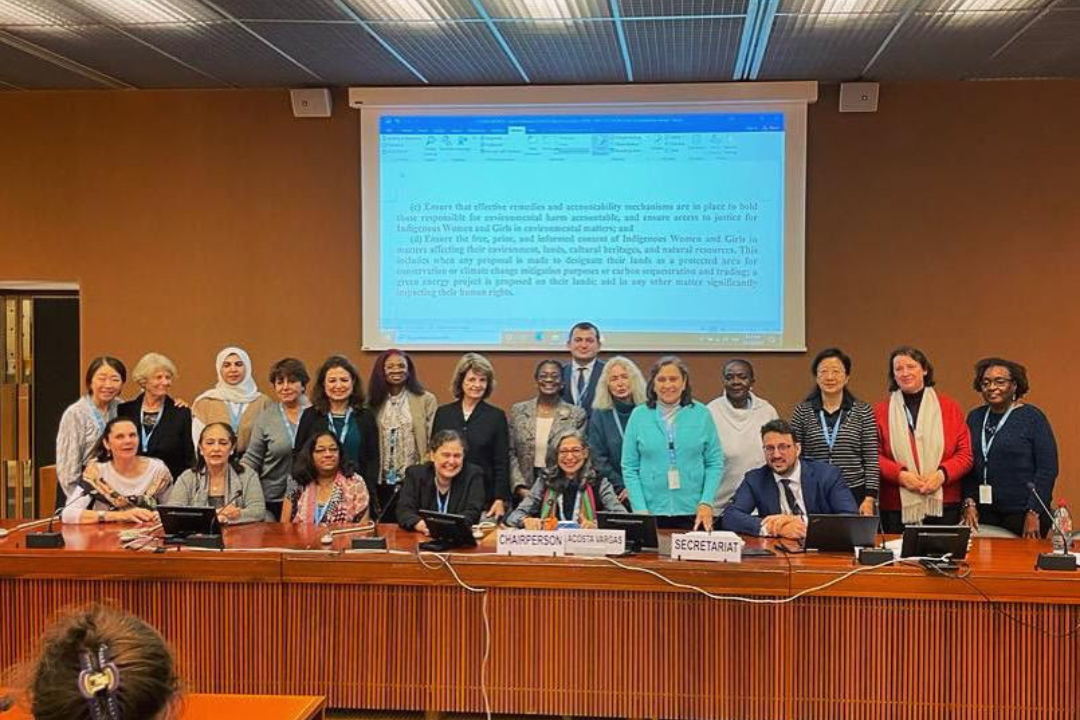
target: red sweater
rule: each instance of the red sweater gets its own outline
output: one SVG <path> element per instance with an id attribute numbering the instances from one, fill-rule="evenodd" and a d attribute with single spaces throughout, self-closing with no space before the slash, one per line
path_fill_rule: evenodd
<path id="1" fill-rule="evenodd" d="M 939 391 L 937 395 L 941 410 L 944 439 L 944 447 L 940 467 L 944 470 L 946 477 L 943 489 L 943 502 L 946 506 L 961 502 L 961 481 L 973 465 L 973 457 L 970 434 L 963 412 L 957 402 Z M 881 509 L 899 511 L 901 507 L 899 492 L 899 473 L 909 468 L 901 466 L 892 456 L 889 431 L 889 398 L 873 406 L 879 441 L 879 458 L 881 477 L 881 487 L 879 500 Z"/>

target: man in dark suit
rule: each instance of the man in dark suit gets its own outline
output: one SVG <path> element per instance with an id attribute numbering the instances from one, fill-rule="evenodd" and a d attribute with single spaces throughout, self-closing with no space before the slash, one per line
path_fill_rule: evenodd
<path id="1" fill-rule="evenodd" d="M 587 416 L 590 414 L 597 386 L 604 364 L 597 356 L 601 346 L 600 330 L 591 322 L 579 322 L 572 327 L 569 334 L 567 345 L 572 357 L 572 362 L 564 366 L 562 375 L 563 385 L 562 397 L 567 402 L 583 408 Z"/>
<path id="2" fill-rule="evenodd" d="M 806 536 L 806 515 L 828 513 L 858 513 L 858 508 L 838 469 L 825 462 L 800 459 L 801 444 L 796 443 L 791 425 L 782 419 L 766 422 L 761 431 L 766 465 L 747 473 L 723 515 L 723 529 L 744 534 L 802 539 Z M 756 509 L 758 516 L 751 514 Z"/>

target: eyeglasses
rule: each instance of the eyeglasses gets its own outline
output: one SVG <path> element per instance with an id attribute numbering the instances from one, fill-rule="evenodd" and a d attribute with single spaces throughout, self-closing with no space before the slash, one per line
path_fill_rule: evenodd
<path id="1" fill-rule="evenodd" d="M 550 381 L 552 380 L 557 381 L 561 380 L 561 374 L 557 372 L 550 373 L 541 373 L 537 375 L 537 381 Z"/>
<path id="2" fill-rule="evenodd" d="M 980 386 L 982 389 L 997 388 L 1005 388 L 1014 381 L 1010 378 L 1006 378 L 998 377 L 996 378 L 988 378 L 984 379 L 980 382 Z"/>
<path id="3" fill-rule="evenodd" d="M 585 447 L 573 447 L 571 448 L 562 448 L 558 450 L 558 456 L 578 456 L 582 455 L 585 451 Z"/>
<path id="4" fill-rule="evenodd" d="M 786 444 L 774 445 L 766 445 L 762 447 L 763 450 L 766 455 L 770 455 L 778 452 L 783 454 L 793 450 L 794 446 L 790 444 Z"/>
<path id="5" fill-rule="evenodd" d="M 846 374 L 844 370 L 840 369 L 828 368 L 822 368 L 817 371 L 816 376 L 819 377 L 837 377 L 842 376 Z"/>

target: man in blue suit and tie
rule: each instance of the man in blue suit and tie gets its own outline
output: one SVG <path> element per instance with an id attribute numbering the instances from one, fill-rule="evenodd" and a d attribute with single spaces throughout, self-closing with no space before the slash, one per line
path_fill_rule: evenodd
<path id="1" fill-rule="evenodd" d="M 563 385 L 562 395 L 564 400 L 584 409 L 587 417 L 591 411 L 598 381 L 605 362 L 597 358 L 601 345 L 600 330 L 590 322 L 579 322 L 572 327 L 569 334 L 567 345 L 572 357 L 572 362 L 564 366 L 562 375 Z"/>
<path id="2" fill-rule="evenodd" d="M 792 426 L 781 418 L 765 423 L 761 430 L 763 448 L 766 465 L 748 472 L 722 517 L 723 529 L 743 534 L 801 539 L 806 535 L 806 518 L 808 514 L 858 513 L 858 508 L 837 467 L 824 462 L 800 459 L 801 445 L 795 441 Z M 756 509 L 758 516 L 751 514 Z"/>

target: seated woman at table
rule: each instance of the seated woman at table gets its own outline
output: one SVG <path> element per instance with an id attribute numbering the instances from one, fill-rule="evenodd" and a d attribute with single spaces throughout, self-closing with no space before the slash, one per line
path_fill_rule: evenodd
<path id="1" fill-rule="evenodd" d="M 161 720 L 179 715 L 180 682 L 171 650 L 159 633 L 139 618 L 119 610 L 95 604 L 72 612 L 56 621 L 46 632 L 38 655 L 28 669 L 25 692 L 28 706 L 35 720 Z"/>
<path id="2" fill-rule="evenodd" d="M 160 459 L 165 463 L 174 479 L 191 466 L 195 457 L 191 430 L 192 416 L 190 408 L 180 406 L 168 394 L 177 375 L 176 367 L 169 357 L 154 352 L 143 355 L 132 371 L 132 378 L 143 392 L 132 400 L 121 404 L 117 410 L 117 415 L 133 419 L 140 428 L 140 454 Z"/>
<path id="3" fill-rule="evenodd" d="M 879 463 L 882 483 L 880 497 L 882 527 L 885 533 L 901 533 L 907 524 L 956 525 L 960 520 L 961 482 L 972 466 L 971 438 L 962 410 L 955 400 L 935 390 L 933 368 L 925 354 L 915 347 L 902 346 L 895 349 L 889 356 L 889 396 L 874 407 L 879 443 Z"/>
<path id="4" fill-rule="evenodd" d="M 325 430 L 314 434 L 302 445 L 293 462 L 293 477 L 283 505 L 282 522 L 319 525 L 323 524 L 364 522 L 368 516 L 369 495 L 364 479 L 352 472 L 351 466 L 343 462 L 340 444 L 336 435 Z"/>
<path id="5" fill-rule="evenodd" d="M 438 431 L 432 438 L 428 462 L 410 467 L 406 470 L 396 510 L 399 526 L 403 529 L 428 534 L 426 523 L 418 514 L 421 509 L 464 516 L 470 526 L 477 523 L 484 508 L 484 484 L 483 471 L 479 466 L 465 463 L 466 443 L 462 434 L 453 430 Z"/>
<path id="6" fill-rule="evenodd" d="M 139 435 L 135 422 L 127 418 L 116 417 L 108 422 L 95 448 L 95 461 L 88 466 L 62 511 L 61 520 L 66 523 L 149 522 L 159 519 L 154 507 L 165 497 L 172 478 L 165 464 L 157 459 L 138 455 Z"/>
<path id="7" fill-rule="evenodd" d="M 94 450 L 108 421 L 116 417 L 120 403 L 120 393 L 127 376 L 126 368 L 119 359 L 109 356 L 97 356 L 90 362 L 85 375 L 85 394 L 65 410 L 60 421 L 56 441 L 56 465 L 58 482 L 60 491 L 57 495 L 57 509 L 63 506 L 65 499 L 70 498 L 83 474 L 84 467 L 94 459 Z"/>
<path id="8" fill-rule="evenodd" d="M 516 501 L 524 500 L 545 466 L 549 439 L 574 429 L 584 430 L 586 421 L 585 410 L 563 400 L 561 396 L 563 367 L 561 362 L 553 359 L 540 360 L 534 371 L 537 391 L 537 397 L 512 405 L 508 416 L 511 488 Z"/>
<path id="9" fill-rule="evenodd" d="M 249 356 L 242 348 L 229 346 L 218 352 L 216 360 L 217 383 L 214 387 L 199 395 L 192 404 L 192 434 L 195 445 L 204 426 L 212 422 L 228 422 L 237 434 L 237 448 L 241 455 L 246 450 L 255 421 L 269 401 L 259 390 L 253 376 L 253 370 Z"/>
<path id="10" fill-rule="evenodd" d="M 219 521 L 223 523 L 252 522 L 264 520 L 266 510 L 261 483 L 256 473 L 250 468 L 240 463 L 236 451 L 236 436 L 229 424 L 217 422 L 205 426 L 200 436 L 198 446 L 198 459 L 194 468 L 183 472 L 168 494 L 168 504 L 173 505 L 207 507 L 216 507 Z"/>
<path id="11" fill-rule="evenodd" d="M 981 359 L 975 366 L 974 389 L 980 392 L 985 404 L 974 409 L 967 415 L 967 425 L 973 440 L 974 466 L 963 482 L 963 522 L 977 529 L 980 522 L 1005 528 L 1016 535 L 1031 538 L 1045 536 L 1050 527 L 1050 520 L 1028 487 L 1032 485 L 1045 504 L 1050 505 L 1059 465 L 1055 437 L 1045 414 L 1035 406 L 1021 401 L 1030 388 L 1026 370 L 1022 364 L 1000 358 Z"/>
<path id="12" fill-rule="evenodd" d="M 634 512 L 658 515 L 657 525 L 663 528 L 712 530 L 714 515 L 713 507 L 724 466 L 723 449 L 712 416 L 703 404 L 693 400 L 688 367 L 679 357 L 666 356 L 659 359 L 652 368 L 647 386 L 647 403 L 634 409 L 625 431 L 622 461 L 624 478 Z"/>
<path id="13" fill-rule="evenodd" d="M 592 464 L 585 434 L 579 430 L 568 430 L 553 438 L 548 446 L 546 467 L 532 487 L 529 494 L 506 520 L 507 526 L 535 530 L 564 521 L 575 522 L 583 528 L 596 528 L 596 512 L 627 513 L 610 482 L 597 474 Z"/>

